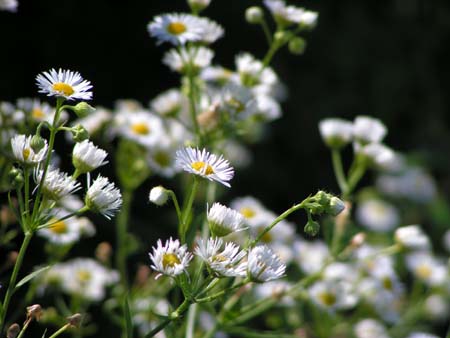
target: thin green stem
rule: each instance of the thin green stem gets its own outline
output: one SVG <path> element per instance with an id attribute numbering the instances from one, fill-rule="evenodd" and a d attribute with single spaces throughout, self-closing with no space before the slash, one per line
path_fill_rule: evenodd
<path id="1" fill-rule="evenodd" d="M 174 204 L 176 211 L 179 223 L 183 222 L 182 221 L 182 215 L 181 210 L 179 205 L 178 200 L 175 193 L 171 190 L 167 190 Z"/>
<path id="2" fill-rule="evenodd" d="M 187 77 L 188 77 L 189 89 L 189 95 L 190 110 L 192 122 L 194 127 L 194 131 L 197 138 L 197 142 L 200 147 L 202 142 L 202 137 L 200 129 L 197 118 L 197 114 L 196 93 L 196 88 L 195 77 L 193 73 L 192 69 L 189 69 Z M 189 62 L 192 63 L 192 61 Z"/>
<path id="3" fill-rule="evenodd" d="M 18 338 L 22 338 L 29 325 L 30 324 L 32 319 L 30 318 L 26 320 L 18 336 L 16 337 Z"/>
<path id="4" fill-rule="evenodd" d="M 344 199 L 348 199 L 358 183 L 364 175 L 366 171 L 367 168 L 365 163 L 358 163 L 348 179 L 348 181 L 347 188 L 342 195 Z"/>
<path id="5" fill-rule="evenodd" d="M 185 338 L 194 338 L 194 332 L 196 315 L 198 310 L 198 304 L 193 304 L 189 309 L 188 314 L 187 323 L 186 327 Z"/>
<path id="6" fill-rule="evenodd" d="M 0 316 L 0 335 L 3 331 L 3 327 L 4 329 L 6 315 L 11 298 L 14 291 L 15 286 L 18 274 L 22 265 L 24 257 L 34 232 L 25 232 L 25 236 L 18 254 L 14 267 L 8 286 L 2 306 Z"/>
<path id="7" fill-rule="evenodd" d="M 263 17 L 260 23 L 261 26 L 265 35 L 268 45 L 271 46 L 272 44 L 272 33 L 271 33 L 268 25 L 267 22 L 264 17 Z"/>
<path id="8" fill-rule="evenodd" d="M 53 225 L 65 220 L 74 216 L 78 216 L 84 213 L 90 209 L 86 206 L 84 206 L 84 207 L 63 217 L 51 222 L 52 223 L 47 223 L 39 226 L 35 229 L 38 230 L 45 228 L 48 228 L 52 226 Z"/>
<path id="9" fill-rule="evenodd" d="M 186 234 L 188 230 L 189 226 L 189 220 L 192 208 L 193 202 L 194 201 L 198 185 L 198 180 L 194 175 L 192 185 L 186 202 L 182 214 L 182 222 L 181 222 L 179 231 L 180 233 L 180 239 L 182 243 L 186 243 Z"/>
<path id="10" fill-rule="evenodd" d="M 348 188 L 347 183 L 347 181 L 344 173 L 341 155 L 340 150 L 336 149 L 332 149 L 332 159 L 333 167 L 337 182 L 339 186 L 341 193 L 342 193 L 346 192 Z"/>
<path id="11" fill-rule="evenodd" d="M 200 298 L 196 298 L 196 302 L 199 303 L 203 303 L 210 302 L 220 297 L 233 290 L 241 287 L 245 285 L 250 282 L 247 280 L 245 280 L 241 282 L 230 287 L 226 289 L 222 290 L 215 294 L 207 297 Z"/>
<path id="12" fill-rule="evenodd" d="M 127 232 L 127 228 L 133 195 L 133 191 L 129 189 L 125 188 L 123 191 L 122 196 L 123 203 L 120 212 L 117 217 L 116 224 L 116 243 L 117 247 L 116 262 L 116 266 L 119 271 L 120 277 L 121 282 L 123 290 L 122 295 L 126 293 L 128 289 L 128 280 L 126 264 L 127 255 L 126 248 Z"/>
<path id="13" fill-rule="evenodd" d="M 55 338 L 67 330 L 70 326 L 70 324 L 67 324 L 63 326 L 52 335 L 48 338 Z"/>
<path id="14" fill-rule="evenodd" d="M 25 211 L 24 209 L 25 214 L 23 215 L 22 216 L 25 221 L 26 225 L 27 223 L 27 227 L 29 223 L 28 221 L 30 216 L 30 208 L 29 206 L 30 202 L 30 198 L 29 196 L 30 188 L 29 169 L 26 167 L 24 167 L 24 193 L 24 197 Z"/>

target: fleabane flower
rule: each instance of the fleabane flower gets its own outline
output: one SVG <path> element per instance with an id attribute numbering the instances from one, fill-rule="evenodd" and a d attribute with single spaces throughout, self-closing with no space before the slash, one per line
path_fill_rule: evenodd
<path id="1" fill-rule="evenodd" d="M 107 163 L 105 159 L 107 155 L 107 152 L 97 147 L 91 142 L 88 140 L 78 143 L 76 143 L 73 149 L 73 154 L 72 158 L 73 164 L 76 169 L 80 174 L 89 172 Z"/>
<path id="2" fill-rule="evenodd" d="M 158 43 L 167 42 L 171 43 L 174 45 L 183 45 L 189 41 L 197 41 L 201 40 L 204 29 L 202 23 L 199 18 L 189 14 L 177 13 L 166 14 L 155 17 L 152 22 L 149 23 L 147 28 L 151 36 L 155 37 L 158 41 Z"/>
<path id="3" fill-rule="evenodd" d="M 92 91 L 89 90 L 93 87 L 89 81 L 83 79 L 79 73 L 68 70 L 59 69 L 57 72 L 54 68 L 48 72 L 44 72 L 36 77 L 37 84 L 39 88 L 39 92 L 51 96 L 62 97 L 68 100 L 90 100 L 92 97 Z"/>
<path id="4" fill-rule="evenodd" d="M 404 247 L 408 249 L 419 250 L 428 249 L 430 246 L 430 242 L 427 236 L 422 230 L 419 225 L 410 225 L 399 228 L 395 231 L 395 239 L 397 243 Z"/>
<path id="5" fill-rule="evenodd" d="M 276 279 L 281 278 L 284 274 L 286 269 L 286 265 L 282 263 L 278 256 L 267 246 L 263 245 L 260 245 L 255 247 L 249 252 L 248 257 L 248 264 L 247 269 L 248 275 L 252 281 L 257 282 L 265 282 Z"/>
<path id="6" fill-rule="evenodd" d="M 66 173 L 61 172 L 59 169 L 53 169 L 49 168 L 42 183 L 42 191 L 45 196 L 51 200 L 58 201 L 63 198 L 75 192 L 80 189 L 80 184 L 71 176 Z M 35 180 L 37 184 L 41 184 L 43 174 L 43 170 L 37 170 L 35 173 Z"/>
<path id="7" fill-rule="evenodd" d="M 33 148 L 31 143 L 33 136 L 20 135 L 16 135 L 11 139 L 11 143 L 13 154 L 16 160 L 22 163 L 32 165 L 40 163 L 45 157 L 48 148 L 47 141 L 43 138 L 44 146 L 38 150 Z"/>
<path id="8" fill-rule="evenodd" d="M 204 47 L 200 47 L 196 48 L 180 48 L 179 51 L 175 49 L 171 49 L 164 55 L 163 59 L 163 63 L 167 65 L 172 71 L 181 72 L 179 73 L 191 72 L 198 73 L 202 69 L 209 66 L 214 55 L 214 53 L 211 49 Z"/>
<path id="9" fill-rule="evenodd" d="M 221 156 L 217 156 L 208 152 L 204 149 L 200 150 L 196 148 L 187 147 L 176 152 L 176 163 L 178 167 L 188 172 L 205 178 L 211 181 L 216 181 L 228 187 L 230 187 L 229 181 L 234 177 L 234 170 L 230 165 L 228 161 Z"/>
<path id="10" fill-rule="evenodd" d="M 16 12 L 17 10 L 18 5 L 18 1 L 16 0 L 0 0 L 0 10 L 3 10 L 12 12 Z"/>
<path id="11" fill-rule="evenodd" d="M 110 219 L 118 210 L 122 204 L 122 197 L 119 189 L 115 187 L 114 183 L 110 183 L 107 178 L 99 175 L 97 178 L 89 188 L 86 194 L 85 201 L 86 206 L 92 211 L 97 212 L 103 214 L 106 218 Z"/>
<path id="12" fill-rule="evenodd" d="M 387 133 L 387 129 L 383 123 L 378 119 L 368 116 L 359 116 L 355 118 L 353 125 L 353 134 L 355 139 L 359 142 L 363 144 L 372 143 L 380 143 Z"/>
<path id="13" fill-rule="evenodd" d="M 242 214 L 219 203 L 214 203 L 211 207 L 207 212 L 207 219 L 209 223 L 210 231 L 214 236 L 223 237 L 233 232 L 241 231 L 246 229 L 244 216 Z"/>
<path id="14" fill-rule="evenodd" d="M 327 145 L 332 148 L 340 148 L 351 142 L 353 135 L 353 124 L 349 121 L 343 119 L 337 118 L 328 118 L 320 121 L 319 124 L 319 130 L 322 138 Z"/>
<path id="15" fill-rule="evenodd" d="M 387 331 L 383 324 L 375 319 L 368 318 L 359 321 L 353 328 L 356 338 L 389 338 Z"/>
<path id="16" fill-rule="evenodd" d="M 151 101 L 150 104 L 151 110 L 160 116 L 166 117 L 170 117 L 177 116 L 183 108 L 187 106 L 188 103 L 186 97 L 182 94 L 180 90 L 176 89 L 170 89 L 160 94 Z"/>
<path id="17" fill-rule="evenodd" d="M 272 14 L 275 20 L 280 24 L 284 26 L 292 24 L 298 24 L 305 20 L 302 15 L 306 12 L 301 8 L 286 5 L 285 1 L 281 0 L 264 0 L 264 4 L 269 10 Z"/>
<path id="18" fill-rule="evenodd" d="M 219 276 L 235 277 L 239 276 L 243 278 L 246 274 L 246 262 L 241 262 L 246 255 L 246 252 L 241 250 L 237 245 L 231 242 L 225 244 L 225 246 L 222 251 L 223 241 L 219 238 L 210 238 L 206 241 L 200 238 L 197 248 L 195 250 L 195 254 L 205 261 L 210 269 Z"/>
<path id="19" fill-rule="evenodd" d="M 212 44 L 213 43 L 224 35 L 224 30 L 220 25 L 213 21 L 207 18 L 203 17 L 199 18 L 199 22 L 202 29 L 202 33 L 201 36 L 200 41 L 208 44 Z"/>
<path id="20" fill-rule="evenodd" d="M 448 269 L 445 261 L 435 256 L 428 252 L 415 252 L 406 256 L 406 265 L 408 269 L 412 272 L 414 276 L 428 285 L 433 286 L 448 285 L 449 280 L 448 273 Z"/>
<path id="21" fill-rule="evenodd" d="M 175 240 L 171 238 L 164 243 L 164 246 L 161 240 L 158 240 L 157 247 L 152 248 L 153 252 L 148 254 L 152 262 L 151 268 L 161 273 L 155 278 L 158 278 L 162 275 L 166 275 L 171 277 L 175 277 L 185 272 L 193 256 L 187 249 L 187 245 L 180 245 L 179 239 Z"/>

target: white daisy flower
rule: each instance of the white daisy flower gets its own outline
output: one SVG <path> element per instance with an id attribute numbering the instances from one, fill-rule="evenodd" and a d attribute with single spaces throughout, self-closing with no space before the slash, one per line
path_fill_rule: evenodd
<path id="1" fill-rule="evenodd" d="M 151 268 L 161 273 L 155 278 L 158 278 L 162 275 L 166 275 L 171 277 L 175 277 L 186 271 L 190 261 L 193 257 L 193 255 L 187 251 L 187 245 L 180 245 L 179 239 L 175 240 L 171 238 L 163 245 L 161 240 L 158 240 L 157 247 L 153 247 L 153 253 L 148 253 L 152 262 Z"/>
<path id="2" fill-rule="evenodd" d="M 218 157 L 214 154 L 207 152 L 206 149 L 199 150 L 198 148 L 193 148 L 189 147 L 176 151 L 176 162 L 178 167 L 188 172 L 205 178 L 211 181 L 216 181 L 228 187 L 230 187 L 229 181 L 234 177 L 234 170 L 230 165 L 228 161 L 223 158 L 223 156 Z"/>
<path id="3" fill-rule="evenodd" d="M 83 79 L 79 73 L 68 70 L 59 69 L 57 72 L 54 68 L 48 72 L 44 72 L 36 77 L 37 84 L 40 90 L 38 91 L 41 93 L 47 94 L 47 96 L 53 96 L 62 97 L 68 100 L 73 100 L 77 99 L 82 100 L 90 100 L 92 97 L 92 91 L 89 90 L 93 87 L 92 86 L 89 81 Z"/>
<path id="4" fill-rule="evenodd" d="M 286 265 L 282 263 L 278 256 L 268 247 L 264 245 L 260 245 L 255 247 L 249 252 L 248 257 L 248 266 L 247 271 L 250 278 L 255 282 L 265 282 L 276 279 L 281 278 L 284 274 L 286 269 Z"/>
<path id="5" fill-rule="evenodd" d="M 343 119 L 337 118 L 329 118 L 319 121 L 319 130 L 322 138 L 327 145 L 332 148 L 339 148 L 345 145 L 352 141 L 353 135 L 353 126 L 352 122 Z"/>
<path id="6" fill-rule="evenodd" d="M 92 143 L 88 139 L 74 145 L 72 158 L 73 164 L 80 174 L 89 172 L 99 167 L 108 163 L 105 159 L 107 155 L 107 152 L 99 148 Z"/>
<path id="7" fill-rule="evenodd" d="M 297 24 L 302 22 L 302 17 L 304 13 L 304 9 L 293 6 L 287 6 L 284 0 L 264 0 L 264 4 L 269 10 L 272 14 L 274 18 L 280 25 L 284 25 Z"/>
<path id="8" fill-rule="evenodd" d="M 285 295 L 285 293 L 291 289 L 292 285 L 285 281 L 279 280 L 275 280 L 261 284 L 257 284 L 253 289 L 257 299 L 264 299 L 271 298 L 279 300 L 279 305 L 290 306 L 295 305 L 295 301 L 292 296 Z"/>
<path id="9" fill-rule="evenodd" d="M 397 229 L 394 236 L 397 243 L 398 243 L 404 247 L 410 249 L 419 250 L 424 249 L 428 249 L 430 246 L 430 241 L 426 234 L 422 230 L 419 225 L 408 225 L 410 226 L 405 226 Z"/>
<path id="10" fill-rule="evenodd" d="M 251 116 L 255 118 L 259 121 L 267 122 L 272 121 L 281 117 L 282 113 L 280 104 L 274 99 L 270 96 L 262 94 L 258 95 L 255 95 L 255 103 L 254 101 L 255 111 Z"/>
<path id="11" fill-rule="evenodd" d="M 147 28 L 151 36 L 156 37 L 159 43 L 166 42 L 172 43 L 174 45 L 183 45 L 189 41 L 201 41 L 204 30 L 204 25 L 198 17 L 189 14 L 175 13 L 173 14 L 165 14 L 154 18 L 152 22 L 149 23 Z"/>
<path id="12" fill-rule="evenodd" d="M 232 78 L 236 76 L 236 73 L 235 73 L 229 69 L 225 68 L 221 66 L 211 66 L 204 69 L 203 69 L 200 75 L 201 79 L 211 84 L 219 86 L 223 86 L 230 82 Z"/>
<path id="13" fill-rule="evenodd" d="M 329 250 L 327 245 L 323 241 L 319 240 L 312 241 L 296 240 L 293 245 L 294 250 L 297 254 L 295 259 L 302 271 L 303 271 L 307 274 L 312 274 L 317 272 L 321 270 L 330 256 Z"/>
<path id="14" fill-rule="evenodd" d="M 253 89 L 260 94 L 272 95 L 275 86 L 279 83 L 278 78 L 274 71 L 269 67 L 264 67 L 262 62 L 249 53 L 241 53 L 236 56 L 235 61 L 240 83 L 245 86 Z"/>
<path id="15" fill-rule="evenodd" d="M 189 48 L 171 49 L 164 55 L 163 59 L 163 63 L 169 67 L 173 71 L 181 73 L 185 73 L 191 71 L 197 73 L 202 69 L 210 65 L 212 60 L 214 56 L 214 52 L 210 49 L 205 47 L 199 47 L 197 48 Z"/>
<path id="16" fill-rule="evenodd" d="M 199 18 L 200 25 L 202 29 L 202 32 L 200 40 L 201 41 L 208 44 L 212 44 L 213 43 L 224 35 L 224 30 L 220 25 L 213 21 L 205 17 L 201 17 L 203 18 Z"/>
<path id="17" fill-rule="evenodd" d="M 46 102 L 42 102 L 38 99 L 25 98 L 17 99 L 17 108 L 21 110 L 34 121 L 39 122 L 45 121 L 51 124 L 53 121 L 55 113 L 55 109 Z M 61 114 L 60 119 L 64 121 L 68 118 L 67 114 L 64 110 Z"/>
<path id="18" fill-rule="evenodd" d="M 356 153 L 362 156 L 369 161 L 369 164 L 376 167 L 384 170 L 393 171 L 397 170 L 401 164 L 398 157 L 393 150 L 386 146 L 380 143 L 372 143 L 362 146 L 355 142 L 354 147 Z"/>
<path id="19" fill-rule="evenodd" d="M 153 203 L 158 206 L 162 206 L 162 205 L 166 204 L 169 198 L 169 194 L 167 190 L 163 187 L 161 186 L 157 186 L 152 188 L 149 194 L 149 201 Z"/>
<path id="20" fill-rule="evenodd" d="M 363 144 L 372 143 L 377 143 L 381 142 L 387 133 L 387 129 L 383 123 L 378 119 L 368 116 L 359 116 L 354 119 L 353 125 L 353 134 L 355 139 L 359 142 Z"/>
<path id="21" fill-rule="evenodd" d="M 181 110 L 186 107 L 188 103 L 186 98 L 179 89 L 170 89 L 160 94 L 156 97 L 150 102 L 150 107 L 152 111 L 160 116 L 169 117 L 178 116 Z"/>
<path id="22" fill-rule="evenodd" d="M 110 219 L 118 210 L 122 204 L 122 197 L 119 189 L 115 187 L 114 183 L 110 183 L 107 178 L 99 175 L 90 187 L 89 187 L 85 197 L 85 203 L 88 208 L 94 212 L 102 213 L 106 218 Z"/>
<path id="23" fill-rule="evenodd" d="M 450 319 L 450 304 L 447 300 L 445 295 L 437 294 L 433 294 L 428 296 L 424 303 L 424 309 L 428 317 L 433 320 L 445 322 L 444 321 Z"/>
<path id="24" fill-rule="evenodd" d="M 18 1 L 16 0 L 0 0 L 0 10 L 3 10 L 12 12 L 16 12 L 17 10 L 18 5 Z"/>
<path id="25" fill-rule="evenodd" d="M 220 99 L 221 105 L 221 109 L 230 114 L 234 119 L 241 120 L 245 119 L 255 114 L 257 109 L 255 97 L 250 89 L 235 83 L 231 82 L 221 90 L 221 95 Z"/>
<path id="26" fill-rule="evenodd" d="M 358 300 L 356 296 L 352 291 L 351 285 L 345 282 L 327 281 L 319 281 L 314 284 L 310 287 L 308 291 L 313 302 L 323 309 L 327 310 L 332 312 L 336 310 L 343 310 L 351 308 L 355 306 Z"/>
<path id="27" fill-rule="evenodd" d="M 406 258 L 406 265 L 408 269 L 412 272 L 414 276 L 425 283 L 430 286 L 435 286 L 448 285 L 449 281 L 449 275 L 448 268 L 443 260 L 435 257 L 429 252 L 416 252 L 409 254 Z"/>
<path id="28" fill-rule="evenodd" d="M 43 161 L 46 155 L 48 147 L 47 142 L 44 138 L 44 147 L 37 152 L 33 149 L 31 145 L 31 141 L 33 136 L 29 135 L 30 136 L 22 135 L 15 135 L 11 140 L 11 145 L 14 157 L 18 161 L 24 164 L 28 164 L 33 165 L 37 164 Z"/>
<path id="29" fill-rule="evenodd" d="M 374 319 L 364 319 L 357 322 L 353 329 L 356 338 L 391 338 L 388 334 L 386 329 L 382 323 Z"/>
<path id="30" fill-rule="evenodd" d="M 238 212 L 225 206 L 218 203 L 214 203 L 207 211 L 207 219 L 209 223 L 210 231 L 214 236 L 223 237 L 233 232 L 241 231 L 246 229 L 245 222 L 245 218 Z"/>
<path id="31" fill-rule="evenodd" d="M 54 169 L 49 168 L 45 176 L 44 181 L 42 185 L 42 193 L 48 198 L 52 200 L 57 201 L 68 195 L 73 193 L 80 189 L 80 184 L 71 176 L 66 173 L 61 172 L 58 168 Z M 43 174 L 43 170 L 37 170 L 35 173 L 35 180 L 38 185 L 41 183 L 42 176 Z"/>
<path id="32" fill-rule="evenodd" d="M 376 199 L 371 199 L 361 202 L 358 206 L 356 213 L 356 218 L 360 224 L 369 229 L 373 231 L 380 232 L 386 232 L 391 230 L 398 226 L 400 222 L 400 216 L 398 210 L 392 205 L 382 200 Z"/>
<path id="33" fill-rule="evenodd" d="M 306 10 L 301 14 L 299 24 L 303 26 L 304 27 L 310 28 L 314 28 L 316 26 L 318 18 L 318 13 L 313 11 Z"/>
<path id="34" fill-rule="evenodd" d="M 239 247 L 235 244 L 230 242 L 225 244 L 223 251 L 222 249 L 223 241 L 219 238 L 209 238 L 207 241 L 200 239 L 194 253 L 204 260 L 210 269 L 219 276 L 236 277 L 244 277 L 246 274 L 246 263 L 241 261 L 246 255 L 246 251 L 241 251 Z"/>
<path id="35" fill-rule="evenodd" d="M 165 137 L 163 132 L 164 128 L 161 118 L 146 111 L 138 111 L 134 112 L 122 111 L 115 116 L 115 125 L 116 125 L 118 134 L 126 138 L 134 141 L 146 147 L 150 148 L 157 145 L 161 142 L 161 139 Z"/>

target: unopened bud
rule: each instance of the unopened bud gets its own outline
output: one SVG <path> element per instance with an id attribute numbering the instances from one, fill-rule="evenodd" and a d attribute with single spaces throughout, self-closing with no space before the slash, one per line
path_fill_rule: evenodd
<path id="1" fill-rule="evenodd" d="M 258 24 L 262 22 L 264 16 L 264 12 L 263 11 L 260 7 L 256 6 L 252 6 L 247 9 L 245 13 L 245 17 L 248 23 L 253 24 Z"/>
<path id="2" fill-rule="evenodd" d="M 12 168 L 8 174 L 9 181 L 13 188 L 18 189 L 19 189 L 23 186 L 24 182 L 24 178 L 21 170 L 17 168 Z"/>
<path id="3" fill-rule="evenodd" d="M 191 8 L 194 12 L 199 12 L 203 10 L 207 7 L 209 6 L 211 0 L 188 0 L 188 3 Z"/>
<path id="4" fill-rule="evenodd" d="M 79 313 L 77 313 L 71 316 L 67 317 L 68 324 L 73 327 L 77 328 L 80 327 L 82 319 L 82 315 Z"/>
<path id="5" fill-rule="evenodd" d="M 156 205 L 161 206 L 165 204 L 168 200 L 169 196 L 169 192 L 163 187 L 162 186 L 159 186 L 152 188 L 149 194 L 149 200 Z"/>
<path id="6" fill-rule="evenodd" d="M 327 212 L 332 215 L 335 216 L 339 215 L 345 208 L 345 204 L 342 200 L 335 196 L 334 196 L 330 199 L 329 206 Z"/>
<path id="7" fill-rule="evenodd" d="M 88 131 L 81 125 L 79 124 L 72 128 L 72 130 L 73 140 L 78 143 L 83 141 L 89 138 L 89 135 Z"/>
<path id="8" fill-rule="evenodd" d="M 361 232 L 359 233 L 357 233 L 351 240 L 350 244 L 353 248 L 357 248 L 361 246 L 365 242 L 366 238 L 366 234 Z"/>
<path id="9" fill-rule="evenodd" d="M 295 55 L 300 55 L 304 53 L 306 46 L 306 42 L 303 38 L 299 37 L 294 37 L 289 41 L 288 48 L 291 53 Z"/>
<path id="10" fill-rule="evenodd" d="M 40 321 L 39 320 L 42 315 L 42 308 L 39 304 L 35 304 L 30 306 L 29 306 L 26 308 L 27 312 L 27 318 L 30 319 L 35 319 L 36 321 Z"/>
<path id="11" fill-rule="evenodd" d="M 277 43 L 281 45 L 289 41 L 289 40 L 292 36 L 292 33 L 285 31 L 279 31 L 275 33 L 274 38 Z"/>
<path id="12" fill-rule="evenodd" d="M 112 248 L 110 243 L 106 242 L 101 242 L 97 247 L 95 253 L 96 257 L 99 261 L 103 263 L 107 263 L 109 260 L 111 256 L 112 252 Z"/>
<path id="13" fill-rule="evenodd" d="M 7 264 L 9 266 L 13 266 L 16 262 L 18 256 L 18 252 L 16 251 L 12 251 L 8 253 Z"/>
<path id="14" fill-rule="evenodd" d="M 311 236 L 316 236 L 318 233 L 320 229 L 320 225 L 318 222 L 311 220 L 309 220 L 305 226 L 304 229 L 305 233 L 306 233 Z"/>
<path id="15" fill-rule="evenodd" d="M 96 109 L 85 102 L 81 102 L 71 108 L 74 111 L 77 116 L 81 118 L 86 116 L 95 112 Z"/>
<path id="16" fill-rule="evenodd" d="M 19 325 L 16 323 L 14 323 L 8 328 L 7 333 L 7 338 L 16 338 L 21 330 Z"/>
<path id="17" fill-rule="evenodd" d="M 37 153 L 41 150 L 46 146 L 46 143 L 44 139 L 39 135 L 34 135 L 31 140 L 30 143 L 30 145 L 34 152 Z"/>

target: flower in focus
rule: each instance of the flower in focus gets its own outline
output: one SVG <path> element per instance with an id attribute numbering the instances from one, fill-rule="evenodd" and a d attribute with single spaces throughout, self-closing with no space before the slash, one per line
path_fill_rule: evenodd
<path id="1" fill-rule="evenodd" d="M 90 187 L 89 187 L 85 197 L 85 201 L 86 205 L 90 210 L 103 214 L 106 218 L 110 219 L 118 210 L 122 204 L 122 197 L 119 189 L 115 187 L 114 183 L 110 183 L 107 178 L 99 175 Z"/>
<path id="2" fill-rule="evenodd" d="M 90 100 L 92 97 L 92 91 L 89 90 L 93 87 L 92 86 L 89 81 L 83 79 L 79 73 L 60 69 L 57 72 L 54 68 L 48 72 L 44 72 L 36 77 L 37 84 L 39 88 L 39 92 L 52 96 L 62 97 L 68 100 L 73 100 L 77 99 L 84 100 Z"/>
<path id="3" fill-rule="evenodd" d="M 225 206 L 215 202 L 207 212 L 207 217 L 211 233 L 215 236 L 222 237 L 227 235 L 233 232 L 244 230 L 248 227 L 245 226 L 245 218 L 238 212 Z"/>
<path id="4" fill-rule="evenodd" d="M 107 152 L 97 147 L 91 142 L 88 140 L 78 143 L 76 143 L 73 149 L 73 154 L 72 158 L 73 164 L 80 174 L 89 172 L 107 163 L 105 159 L 107 155 Z"/>
<path id="5" fill-rule="evenodd" d="M 152 188 L 149 194 L 149 201 L 155 204 L 156 205 L 161 206 L 165 204 L 168 201 L 169 195 L 168 191 L 163 187 L 161 186 L 157 186 L 153 188 Z"/>
<path id="6" fill-rule="evenodd" d="M 199 150 L 198 148 L 193 148 L 189 147 L 176 151 L 176 160 L 177 166 L 186 171 L 205 178 L 211 181 L 216 181 L 228 187 L 230 187 L 229 181 L 234 177 L 234 170 L 230 165 L 228 161 L 223 158 L 223 156 L 218 157 L 214 154 L 207 152 L 206 149 Z"/>
<path id="7" fill-rule="evenodd" d="M 278 256 L 268 247 L 264 245 L 260 245 L 255 247 L 249 252 L 248 257 L 248 264 L 247 271 L 249 276 L 253 281 L 258 282 L 265 282 L 276 279 L 281 278 L 284 274 L 286 269 L 286 265 L 282 263 Z"/>
<path id="8" fill-rule="evenodd" d="M 183 45 L 189 41 L 197 41 L 202 39 L 203 27 L 199 18 L 189 14 L 176 13 L 174 14 L 166 14 L 155 17 L 148 25 L 148 30 L 151 36 L 156 37 L 159 43 L 166 42 L 172 43 L 174 45 Z"/>
<path id="9" fill-rule="evenodd" d="M 44 146 L 40 149 L 33 149 L 32 144 L 32 140 L 33 136 L 29 135 L 30 136 L 22 135 L 16 135 L 11 139 L 11 143 L 13 154 L 15 159 L 22 163 L 27 164 L 36 164 L 41 162 L 45 157 L 48 147 L 47 142 L 44 138 Z"/>
<path id="10" fill-rule="evenodd" d="M 151 266 L 152 268 L 161 273 L 155 278 L 158 278 L 162 275 L 166 275 L 172 277 L 179 275 L 185 271 L 190 261 L 193 257 L 193 255 L 187 251 L 187 245 L 180 245 L 179 240 L 174 240 L 171 238 L 163 245 L 161 240 L 158 240 L 157 247 L 153 247 L 153 253 L 148 253 L 153 264 Z"/>
<path id="11" fill-rule="evenodd" d="M 42 184 L 42 191 L 45 196 L 50 199 L 56 201 L 60 200 L 64 197 L 73 193 L 80 189 L 80 184 L 67 174 L 62 172 L 58 169 L 53 169 L 49 168 L 45 176 L 45 178 Z M 39 170 L 35 172 L 35 179 L 36 183 L 41 184 L 42 174 L 43 176 L 43 170 Z"/>

